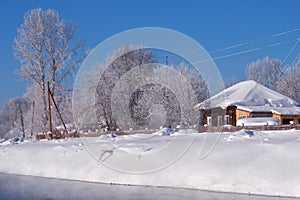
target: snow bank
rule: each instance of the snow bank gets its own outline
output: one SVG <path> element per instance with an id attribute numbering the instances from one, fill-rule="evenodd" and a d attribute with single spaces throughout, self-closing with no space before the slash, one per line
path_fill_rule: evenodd
<path id="1" fill-rule="evenodd" d="M 237 120 L 237 126 L 257 126 L 274 125 L 279 125 L 279 119 L 275 118 L 267 117 L 259 117 L 255 118 L 245 118 Z"/>
<path id="2" fill-rule="evenodd" d="M 242 130 L 235 132 L 227 134 L 230 136 L 224 138 L 227 141 L 233 141 L 250 140 L 254 140 L 262 142 L 270 140 L 267 134 L 259 131 L 251 130 L 242 129 Z"/>
<path id="3" fill-rule="evenodd" d="M 110 135 L 91 138 L 73 138 L 49 141 L 45 140 L 36 142 L 26 141 L 18 144 L 0 143 L 0 172 L 59 178 L 109 183 L 180 187 L 231 192 L 253 193 L 260 194 L 296 196 L 300 197 L 300 142 L 300 131 L 295 130 L 282 132 L 262 132 L 245 130 L 233 133 L 196 133 L 180 131 L 169 136 L 161 136 L 161 134 L 141 135 L 127 135 L 114 137 Z M 144 171 L 140 169 L 148 169 L 154 166 L 161 167 L 153 170 Z M 136 173 L 121 169 L 137 169 Z M 166 165 L 165 161 L 170 161 Z"/>

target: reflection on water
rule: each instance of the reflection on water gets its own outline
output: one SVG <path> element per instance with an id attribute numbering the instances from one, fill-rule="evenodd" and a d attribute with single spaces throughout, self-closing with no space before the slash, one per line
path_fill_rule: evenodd
<path id="1" fill-rule="evenodd" d="M 0 199 L 43 199 L 47 200 L 54 199 L 83 199 L 87 200 L 90 199 L 113 200 L 148 200 L 152 199 L 167 200 L 180 200 L 185 199 L 194 200 L 198 199 L 205 200 L 267 200 L 275 199 L 280 200 L 291 200 L 291 198 L 281 198 L 269 197 L 253 196 L 236 194 L 218 193 L 195 190 L 151 187 L 130 186 L 110 185 L 106 184 L 90 183 L 77 181 L 73 181 L 27 176 L 12 175 L 0 173 Z"/>

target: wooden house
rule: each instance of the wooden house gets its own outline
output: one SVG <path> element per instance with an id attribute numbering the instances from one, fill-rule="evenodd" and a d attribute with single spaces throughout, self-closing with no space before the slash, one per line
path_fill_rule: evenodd
<path id="1" fill-rule="evenodd" d="M 202 120 L 201 125 L 216 126 L 232 125 L 236 126 L 236 122 L 240 119 L 244 118 L 271 117 L 279 119 L 280 124 L 300 124 L 300 105 L 297 101 L 261 85 L 252 80 L 250 81 L 244 81 L 232 86 L 217 94 L 205 101 L 197 105 L 200 110 Z"/>

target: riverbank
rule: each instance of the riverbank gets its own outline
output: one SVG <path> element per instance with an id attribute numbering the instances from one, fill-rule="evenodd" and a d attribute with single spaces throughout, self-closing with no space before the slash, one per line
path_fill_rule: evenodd
<path id="1" fill-rule="evenodd" d="M 285 196 L 300 197 L 300 156 L 299 152 L 300 148 L 299 130 L 263 132 L 242 130 L 238 132 L 228 133 L 194 133 L 190 131 L 185 131 L 168 136 L 161 136 L 160 132 L 151 135 L 119 136 L 106 135 L 94 138 L 73 138 L 58 140 L 45 140 L 34 142 L 26 140 L 18 144 L 13 144 L 6 142 L 0 144 L 0 172 L 28 175 L 114 184 L 160 186 L 231 192 L 257 194 L 277 196 Z"/>

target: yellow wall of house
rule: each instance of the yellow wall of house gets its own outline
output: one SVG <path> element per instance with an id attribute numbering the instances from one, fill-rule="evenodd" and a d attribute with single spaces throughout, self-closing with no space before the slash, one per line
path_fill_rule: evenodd
<path id="1" fill-rule="evenodd" d="M 283 120 L 286 119 L 293 119 L 291 120 L 295 123 L 293 124 L 299 124 L 300 118 L 300 116 L 298 115 L 284 115 L 274 114 L 274 112 L 272 117 L 276 118 L 280 120 L 280 124 L 282 125 L 283 124 Z"/>
<path id="2" fill-rule="evenodd" d="M 283 121 L 281 115 L 275 114 L 273 112 L 272 117 L 275 118 L 279 119 L 280 124 L 282 124 Z"/>
<path id="3" fill-rule="evenodd" d="M 245 111 L 237 109 L 236 112 L 236 122 L 238 120 L 240 116 L 246 116 L 248 119 L 250 116 L 250 112 Z"/>
<path id="4" fill-rule="evenodd" d="M 280 124 L 282 125 L 285 119 L 291 119 L 294 123 L 295 124 L 300 124 L 300 115 L 281 115 L 273 113 L 272 115 L 271 111 L 268 115 L 270 116 L 268 117 L 271 117 L 279 119 Z M 252 113 L 247 111 L 236 109 L 235 115 L 236 121 L 240 118 L 238 117 L 244 116 L 248 118 L 249 118 L 253 115 L 250 114 Z"/>

